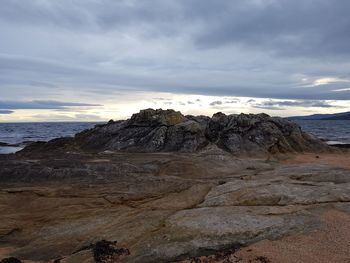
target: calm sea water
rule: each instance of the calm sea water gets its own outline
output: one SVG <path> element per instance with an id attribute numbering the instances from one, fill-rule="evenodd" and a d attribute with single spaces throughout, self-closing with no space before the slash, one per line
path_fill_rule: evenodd
<path id="1" fill-rule="evenodd" d="M 301 126 L 303 130 L 316 136 L 323 140 L 327 141 L 329 144 L 342 143 L 346 144 L 350 144 L 350 120 L 293 120 Z"/>
<path id="2" fill-rule="evenodd" d="M 47 141 L 55 138 L 62 137 L 72 136 L 80 131 L 94 127 L 97 123 L 83 122 L 85 123 L 0 123 L 0 142 L 17 145 L 15 146 L 7 147 L 0 146 L 0 154 L 15 152 L 23 148 L 24 142 L 33 141 Z M 304 131 L 311 133 L 324 140 L 330 143 L 345 143 L 350 144 L 350 121 L 336 120 L 331 121 L 309 120 L 297 120 L 296 122 L 301 126 Z"/>
<path id="3" fill-rule="evenodd" d="M 23 148 L 23 147 L 27 142 L 40 141 L 47 141 L 55 138 L 71 136 L 81 131 L 94 127 L 97 123 L 86 122 L 76 123 L 67 123 L 61 122 L 63 123 L 0 123 L 0 144 L 1 142 L 17 146 L 6 147 L 0 146 L 0 154 L 15 152 Z"/>

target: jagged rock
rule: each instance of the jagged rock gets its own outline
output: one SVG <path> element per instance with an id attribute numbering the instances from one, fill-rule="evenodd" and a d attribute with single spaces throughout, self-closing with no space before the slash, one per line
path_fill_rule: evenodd
<path id="1" fill-rule="evenodd" d="M 77 134 L 73 139 L 58 139 L 45 143 L 35 143 L 19 154 L 30 153 L 37 151 L 63 150 L 88 151 L 100 152 L 108 151 L 149 152 L 172 152 L 176 151 L 187 152 L 196 152 L 204 149 L 210 145 L 214 145 L 226 151 L 236 155 L 262 155 L 271 153 L 332 151 L 325 143 L 303 132 L 298 125 L 286 119 L 269 116 L 265 114 L 238 114 L 226 115 L 221 112 L 214 114 L 212 118 L 201 116 L 185 116 L 175 110 L 147 109 L 133 115 L 130 119 L 123 121 L 110 121 L 104 125 L 98 125 L 94 128 Z"/>
<path id="2" fill-rule="evenodd" d="M 179 112 L 177 112 L 173 110 L 163 110 L 159 109 L 157 110 L 149 109 L 145 109 L 147 110 L 142 110 L 138 113 L 137 114 L 133 114 L 132 116 L 128 121 L 129 126 L 138 126 L 142 127 L 155 126 L 161 125 L 162 126 L 172 126 L 181 123 L 185 121 L 185 117 Z"/>

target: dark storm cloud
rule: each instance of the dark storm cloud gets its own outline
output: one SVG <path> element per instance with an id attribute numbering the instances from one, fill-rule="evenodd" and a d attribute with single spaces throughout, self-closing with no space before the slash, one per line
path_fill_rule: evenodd
<path id="1" fill-rule="evenodd" d="M 72 0 L 35 0 L 31 1 L 13 0 L 3 0 L 0 9 L 0 92 L 6 99 L 21 98 L 21 91 L 31 89 L 35 98 L 65 89 L 99 94 L 111 94 L 116 91 L 131 93 L 135 91 L 147 91 L 209 95 L 308 100 L 350 100 L 350 62 L 350 30 L 350 1 L 344 0 L 239 0 L 235 1 L 223 0 L 147 0 L 143 1 L 129 0 Z M 343 80 L 313 85 L 316 80 L 329 77 Z M 294 105 L 280 105 L 285 108 Z"/>
<path id="2" fill-rule="evenodd" d="M 49 101 L 0 101 L 0 109 L 7 109 L 5 110 L 12 109 L 63 109 L 69 107 L 85 107 L 98 106 L 102 106 L 98 104 L 75 103 L 71 102 Z"/>

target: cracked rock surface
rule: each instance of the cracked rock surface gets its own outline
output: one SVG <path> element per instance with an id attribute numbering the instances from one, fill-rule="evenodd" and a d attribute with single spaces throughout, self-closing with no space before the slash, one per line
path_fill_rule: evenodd
<path id="1" fill-rule="evenodd" d="M 209 255 L 236 245 L 243 246 L 268 239 L 272 240 L 296 233 L 307 233 L 320 227 L 320 214 L 333 209 L 350 213 L 350 169 L 321 161 L 326 158 L 321 155 L 317 160 L 313 155 L 315 163 L 288 163 L 269 158 L 238 158 L 223 151 L 194 153 L 85 153 L 81 152 L 57 153 L 31 157 L 20 155 L 0 156 L 0 253 L 23 260 L 69 262 L 94 262 L 93 252 L 88 250 L 75 251 L 103 240 L 116 242 L 129 253 L 122 255 L 100 256 L 104 258 L 118 258 L 118 262 L 171 262 L 204 255 Z M 350 161 L 349 155 L 345 153 L 338 157 Z"/>

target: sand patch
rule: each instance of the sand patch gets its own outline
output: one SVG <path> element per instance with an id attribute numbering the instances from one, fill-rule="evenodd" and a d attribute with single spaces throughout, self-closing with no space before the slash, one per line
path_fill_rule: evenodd
<path id="1" fill-rule="evenodd" d="M 350 262 L 350 215 L 337 211 L 333 210 L 325 213 L 322 217 L 322 227 L 314 232 L 306 234 L 297 234 L 282 238 L 282 239 L 273 241 L 265 240 L 252 245 L 239 251 L 236 255 L 243 258 L 242 262 L 249 262 L 259 257 L 264 257 L 272 263 L 276 262 L 293 263 L 307 262 L 310 263 L 327 263 L 332 262 L 345 263 Z M 260 262 L 259 260 L 255 260 L 256 262 Z"/>
<path id="2" fill-rule="evenodd" d="M 336 154 L 314 154 L 308 153 L 306 154 L 299 154 L 292 157 L 288 159 L 281 161 L 282 164 L 298 164 L 315 163 L 320 164 L 331 165 L 337 167 L 348 169 L 350 169 L 350 154 L 348 153 Z"/>

